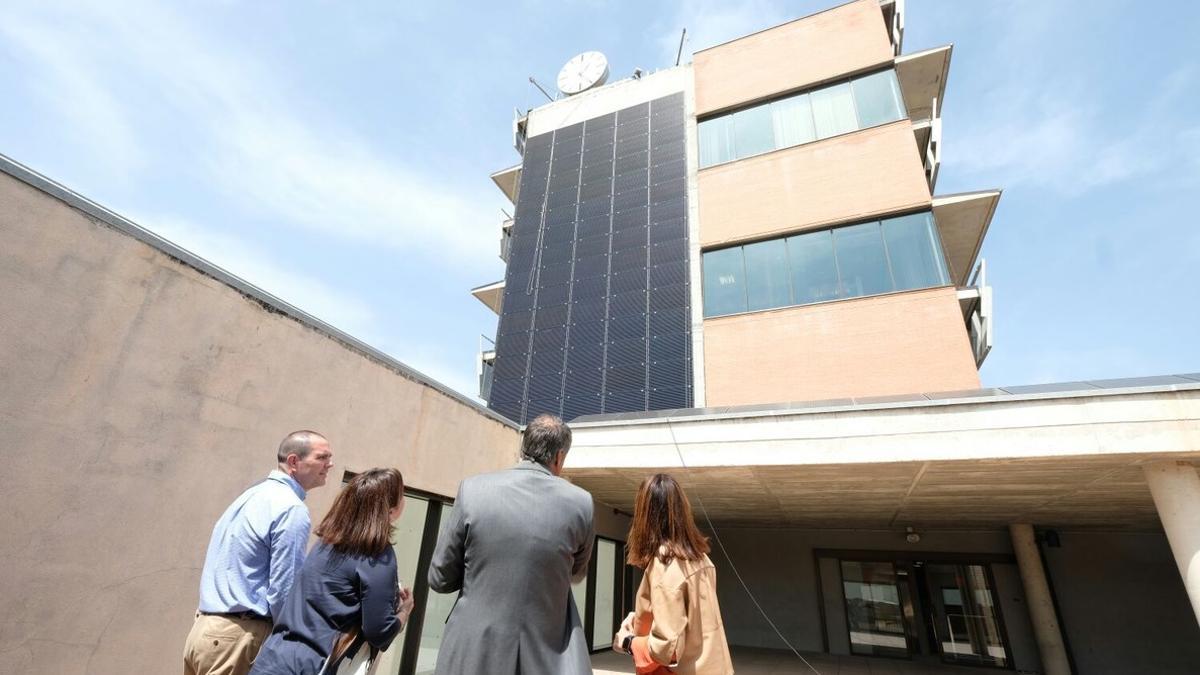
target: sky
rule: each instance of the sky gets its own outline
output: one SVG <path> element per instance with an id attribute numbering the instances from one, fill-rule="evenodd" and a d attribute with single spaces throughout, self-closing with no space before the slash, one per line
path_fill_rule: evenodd
<path id="1" fill-rule="evenodd" d="M 575 53 L 597 49 L 607 54 L 613 79 L 673 65 L 682 28 L 690 36 L 683 54 L 832 6 L 836 0 L 611 2 L 604 0 L 423 3 L 382 2 L 185 2 L 8 0 L 0 30 L 0 151 L 467 395 L 476 395 L 475 360 L 481 335 L 493 336 L 497 319 L 468 290 L 503 278 L 498 229 L 508 202 L 487 176 L 520 161 L 510 142 L 513 114 L 546 101 L 527 78 L 552 88 L 558 68 Z M 1200 2 L 908 0 L 904 52 L 955 44 L 943 110 L 943 163 L 936 192 L 943 194 L 992 188 L 1005 190 L 982 252 L 995 294 L 995 346 L 981 372 L 985 387 L 1199 371 L 1200 219 L 1192 206 L 1200 191 L 1200 64 L 1193 47 L 1200 32 Z"/>

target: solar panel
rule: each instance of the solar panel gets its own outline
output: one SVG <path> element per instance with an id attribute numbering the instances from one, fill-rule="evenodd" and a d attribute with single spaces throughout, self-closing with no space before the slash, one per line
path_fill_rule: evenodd
<path id="1" fill-rule="evenodd" d="M 686 127 L 682 92 L 527 139 L 518 201 L 516 205 L 503 308 L 497 333 L 497 353 L 490 407 L 522 424 L 544 411 L 570 418 L 585 415 L 682 408 L 692 405 L 687 220 Z"/>

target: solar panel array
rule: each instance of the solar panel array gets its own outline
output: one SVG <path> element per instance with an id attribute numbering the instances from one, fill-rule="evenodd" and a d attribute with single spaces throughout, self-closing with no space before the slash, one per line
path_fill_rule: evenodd
<path id="1" fill-rule="evenodd" d="M 686 184 L 687 174 L 684 99 L 680 92 L 527 139 L 516 207 L 501 316 L 497 332 L 495 368 L 489 407 L 522 424 L 546 411 L 570 419 L 583 415 L 691 407 L 692 395 Z"/>

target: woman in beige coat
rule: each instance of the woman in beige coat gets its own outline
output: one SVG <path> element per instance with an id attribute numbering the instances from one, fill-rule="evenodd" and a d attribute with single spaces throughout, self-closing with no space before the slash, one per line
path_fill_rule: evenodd
<path id="1" fill-rule="evenodd" d="M 732 675 L 733 669 L 716 595 L 716 572 L 707 554 L 710 548 L 707 540 L 696 527 L 688 499 L 676 481 L 669 474 L 659 473 L 644 480 L 637 495 L 633 520 L 628 538 L 628 563 L 645 570 L 636 600 L 635 611 L 626 618 L 614 639 L 614 650 L 632 655 L 638 675 L 673 673 L 680 675 Z"/>

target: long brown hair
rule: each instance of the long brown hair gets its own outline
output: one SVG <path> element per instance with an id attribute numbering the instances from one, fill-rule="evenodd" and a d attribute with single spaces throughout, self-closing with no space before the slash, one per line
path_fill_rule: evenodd
<path id="1" fill-rule="evenodd" d="M 357 475 L 343 488 L 336 498 L 330 510 L 322 520 L 315 533 L 322 541 L 340 553 L 374 557 L 382 554 L 388 549 L 393 529 L 389 516 L 389 511 L 400 504 L 403 497 L 404 487 L 402 475 L 396 468 L 374 468 Z"/>
<path id="2" fill-rule="evenodd" d="M 666 565 L 673 560 L 700 560 L 710 549 L 707 537 L 701 534 L 694 522 L 693 513 L 685 493 L 673 477 L 665 473 L 658 473 L 647 478 L 642 482 L 636 498 L 634 514 L 627 542 L 628 550 L 627 563 L 645 569 L 656 556 Z"/>

